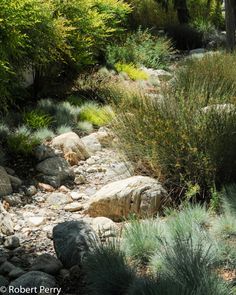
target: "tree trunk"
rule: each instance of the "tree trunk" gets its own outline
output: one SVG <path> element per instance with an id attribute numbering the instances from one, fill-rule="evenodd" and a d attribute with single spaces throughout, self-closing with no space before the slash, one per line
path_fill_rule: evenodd
<path id="1" fill-rule="evenodd" d="M 236 20 L 236 0 L 225 0 L 225 10 L 226 28 L 227 47 L 227 48 L 229 51 L 233 51 L 235 48 L 235 43 L 236 39 L 235 38 Z"/>
<path id="2" fill-rule="evenodd" d="M 186 0 L 175 0 L 175 5 L 174 5 L 177 11 L 178 21 L 179 19 L 180 24 L 184 24 L 189 22 L 190 18 L 189 9 L 188 11 L 187 2 Z"/>

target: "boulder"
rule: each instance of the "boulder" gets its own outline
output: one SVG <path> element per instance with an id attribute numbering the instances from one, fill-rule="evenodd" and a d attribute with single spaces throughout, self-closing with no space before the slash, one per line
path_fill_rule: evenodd
<path id="1" fill-rule="evenodd" d="M 96 133 L 93 133 L 89 135 L 82 138 L 81 139 L 84 144 L 90 153 L 92 154 L 98 151 L 101 151 L 102 147 L 98 139 L 97 138 Z"/>
<path id="2" fill-rule="evenodd" d="M 13 189 L 16 190 L 22 185 L 22 180 L 15 176 L 9 175 L 8 175 Z"/>
<path id="3" fill-rule="evenodd" d="M 5 169 L 1 166 L 0 167 L 0 197 L 5 196 L 3 195 L 8 195 L 12 193 L 12 188 L 10 178 Z"/>
<path id="4" fill-rule="evenodd" d="M 46 145 L 42 145 L 44 144 L 37 146 L 34 151 L 35 156 L 38 161 L 42 161 L 46 159 L 51 158 L 58 156 L 62 156 L 63 155 L 62 151 L 58 151 Z"/>
<path id="5" fill-rule="evenodd" d="M 31 267 L 31 270 L 35 270 L 44 272 L 52 275 L 56 275 L 62 268 L 62 263 L 55 257 L 49 254 L 43 254 L 39 256 L 38 256 Z"/>
<path id="6" fill-rule="evenodd" d="M 61 150 L 62 150 L 65 155 L 68 154 L 76 154 L 78 161 L 80 160 L 84 160 L 88 158 L 90 156 L 88 151 L 87 151 L 86 147 L 83 142 L 77 134 L 73 132 L 70 132 L 59 135 L 52 140 L 52 146 Z"/>
<path id="7" fill-rule="evenodd" d="M 82 261 L 86 256 L 88 252 L 93 251 L 94 247 L 98 242 L 98 238 L 94 230 L 88 224 L 83 221 L 68 221 L 59 224 L 53 228 L 53 236 L 54 246 L 58 259 L 61 261 L 65 268 L 70 268 L 76 265 L 80 265 Z"/>
<path id="8" fill-rule="evenodd" d="M 53 293 L 57 294 L 58 293 L 54 290 L 54 292 L 46 292 L 47 288 L 51 288 L 56 288 L 56 282 L 54 277 L 50 275 L 40 271 L 31 271 L 24 274 L 15 280 L 10 283 L 9 287 L 11 287 L 18 291 L 13 293 L 16 295 L 24 294 L 23 289 L 24 288 L 32 288 L 33 292 L 30 293 L 32 294 L 53 294 Z M 4 293 L 7 294 L 11 294 L 10 292 L 8 293 Z"/>
<path id="9" fill-rule="evenodd" d="M 110 218 L 113 220 L 117 221 L 121 220 L 126 217 L 130 214 L 134 213 L 142 217 L 152 216 L 157 213 L 160 207 L 162 199 L 166 196 L 166 192 L 158 181 L 158 180 L 149 177 L 143 176 L 134 176 L 123 180 L 119 180 L 108 184 L 103 187 L 93 196 L 91 198 L 86 211 L 90 216 L 95 217 L 102 216 Z"/>
<path id="10" fill-rule="evenodd" d="M 0 202 L 0 232 L 6 235 L 12 235 L 14 232 L 14 227 L 13 222 L 10 215 L 4 208 L 2 204 Z"/>
<path id="11" fill-rule="evenodd" d="M 36 167 L 37 171 L 41 172 L 41 177 L 45 183 L 47 183 L 52 186 L 55 187 L 59 187 L 63 182 L 67 180 L 74 179 L 74 173 L 65 159 L 61 157 L 52 157 L 54 158 L 49 158 L 39 163 Z"/>

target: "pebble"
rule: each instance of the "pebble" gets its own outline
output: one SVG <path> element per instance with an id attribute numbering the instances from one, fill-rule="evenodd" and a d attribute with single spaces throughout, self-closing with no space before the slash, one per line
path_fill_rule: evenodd
<path id="1" fill-rule="evenodd" d="M 84 194 L 73 191 L 69 193 L 71 194 L 70 195 L 73 200 L 78 200 L 83 199 Z"/>
<path id="2" fill-rule="evenodd" d="M 28 222 L 29 224 L 37 227 L 41 225 L 45 222 L 45 218 L 42 216 L 33 216 L 28 218 Z"/>
<path id="3" fill-rule="evenodd" d="M 37 192 L 37 190 L 35 186 L 33 185 L 29 186 L 26 190 L 26 195 L 32 197 L 30 196 L 34 196 Z"/>
<path id="4" fill-rule="evenodd" d="M 64 208 L 65 211 L 71 212 L 75 212 L 83 209 L 83 206 L 78 202 L 72 202 L 74 203 L 67 204 Z"/>
<path id="5" fill-rule="evenodd" d="M 80 176 L 76 176 L 75 181 L 74 179 L 75 184 L 80 185 L 81 184 L 85 184 L 86 182 L 86 178 L 82 175 L 78 175 Z"/>
<path id="6" fill-rule="evenodd" d="M 13 250 L 14 249 L 20 246 L 20 241 L 18 237 L 16 236 L 7 236 L 5 239 L 4 246 L 5 248 Z"/>
<path id="7" fill-rule="evenodd" d="M 40 190 L 48 192 L 53 192 L 55 190 L 51 185 L 43 183 L 38 183 L 38 186 Z"/>

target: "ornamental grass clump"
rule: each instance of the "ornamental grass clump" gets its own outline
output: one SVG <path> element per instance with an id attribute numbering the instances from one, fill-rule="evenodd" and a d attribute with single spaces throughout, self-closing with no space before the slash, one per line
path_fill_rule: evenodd
<path id="1" fill-rule="evenodd" d="M 163 181 L 176 196 L 184 196 L 190 186 L 200 187 L 195 197 L 201 196 L 205 199 L 210 195 L 211 187 L 219 186 L 235 180 L 236 170 L 236 103 L 231 84 L 226 87 L 220 85 L 217 90 L 215 80 L 208 80 L 206 72 L 205 78 L 209 84 L 207 88 L 203 82 L 199 83 L 196 78 L 196 85 L 194 89 L 194 83 L 184 84 L 180 87 L 169 86 L 162 90 L 162 98 L 158 97 L 154 98 L 137 90 L 123 89 L 123 96 L 120 92 L 118 97 L 113 97 L 113 108 L 116 114 L 113 123 L 113 131 L 119 139 L 119 148 L 136 167 L 140 172 L 140 170 Z M 189 80 L 194 79 L 191 75 L 195 75 L 189 71 Z"/>

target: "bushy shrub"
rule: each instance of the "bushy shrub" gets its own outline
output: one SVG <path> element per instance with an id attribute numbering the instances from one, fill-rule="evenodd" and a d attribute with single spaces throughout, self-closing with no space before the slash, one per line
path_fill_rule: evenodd
<path id="1" fill-rule="evenodd" d="M 221 60 L 217 64 L 218 56 L 215 60 L 214 56 L 208 60 L 208 56 L 203 60 L 190 61 L 190 67 L 186 66 L 177 73 L 175 89 L 168 89 L 163 91 L 163 100 L 154 99 L 139 92 L 123 90 L 124 93 L 114 99 L 114 109 L 116 116 L 113 122 L 113 130 L 119 138 L 118 145 L 130 160 L 140 168 L 164 181 L 168 186 L 184 193 L 189 187 L 189 183 L 200 187 L 197 197 L 210 191 L 214 184 L 220 185 L 234 180 L 236 173 L 235 169 L 236 153 L 235 147 L 236 143 L 236 108 L 234 96 L 234 68 L 230 67 L 229 60 L 234 60 L 234 56 L 225 57 L 228 62 L 224 68 Z M 229 72 L 228 81 L 225 75 Z M 196 65 L 197 71 L 192 65 Z"/>
<path id="2" fill-rule="evenodd" d="M 174 86 L 180 91 L 184 91 L 186 95 L 192 94 L 195 95 L 202 96 L 202 103 L 208 104 L 212 98 L 216 99 L 218 103 L 231 103 L 231 101 L 236 94 L 236 55 L 234 54 L 221 53 L 213 53 L 205 54 L 201 59 L 195 58 L 190 58 L 185 61 L 176 73 L 176 82 Z"/>
<path id="3" fill-rule="evenodd" d="M 87 121 L 82 121 L 80 122 L 79 122 L 77 126 L 79 130 L 86 132 L 88 132 L 88 133 L 92 131 L 93 131 L 93 127 L 92 123 L 91 123 Z"/>
<path id="4" fill-rule="evenodd" d="M 142 70 L 141 69 L 137 69 L 134 65 L 130 64 L 128 64 L 116 63 L 115 66 L 116 70 L 120 73 L 121 72 L 126 73 L 129 77 L 131 79 L 135 81 L 138 80 L 146 80 L 148 79 L 148 75 Z"/>
<path id="5" fill-rule="evenodd" d="M 87 121 L 91 123 L 96 126 L 102 126 L 108 124 L 112 120 L 113 114 L 113 113 L 111 109 L 109 106 L 99 106 L 98 104 L 94 103 L 85 103 L 81 108 L 80 112 L 79 117 L 81 121 Z"/>
<path id="6" fill-rule="evenodd" d="M 85 269 L 87 277 L 88 283 L 88 287 L 90 294 L 97 295 L 101 294 L 106 295 L 123 295 L 127 294 L 127 291 L 135 276 L 133 271 L 128 265 L 126 259 L 124 255 L 115 244 L 109 243 L 108 245 L 104 246 L 97 247 L 94 252 L 89 255 L 85 262 Z"/>
<path id="7" fill-rule="evenodd" d="M 47 114 L 44 113 L 40 111 L 34 110 L 33 111 L 27 112 L 24 114 L 23 119 L 24 124 L 29 128 L 33 130 L 36 130 L 49 127 L 52 124 L 53 118 Z"/>
<path id="8" fill-rule="evenodd" d="M 71 132 L 72 130 L 72 128 L 70 126 L 64 125 L 65 126 L 61 126 L 56 129 L 56 134 L 60 135 L 61 134 L 68 133 L 66 132 Z"/>
<path id="9" fill-rule="evenodd" d="M 107 63 L 113 65 L 119 62 L 124 63 L 133 64 L 139 66 L 144 65 L 142 66 L 150 67 L 156 69 L 161 68 L 165 68 L 168 64 L 171 55 L 174 51 L 171 42 L 167 39 L 163 37 L 156 37 L 152 36 L 148 30 L 142 31 L 140 28 L 138 31 L 128 36 L 126 40 L 122 44 L 114 45 L 109 45 L 107 48 Z"/>
<path id="10" fill-rule="evenodd" d="M 46 140 L 50 140 L 54 138 L 52 137 L 55 137 L 55 135 L 53 131 L 45 127 L 46 128 L 41 128 L 34 132 L 33 134 L 34 138 L 38 139 L 41 143 L 42 142 Z"/>
<path id="11" fill-rule="evenodd" d="M 27 127 L 23 126 L 13 132 L 9 134 L 8 138 L 7 139 L 7 146 L 10 153 L 19 155 L 28 156 L 32 155 L 33 152 L 35 147 L 40 144 L 40 140 L 32 135 Z"/>
<path id="12" fill-rule="evenodd" d="M 163 223 L 159 220 L 145 220 L 144 221 L 132 220 L 125 228 L 123 234 L 122 247 L 127 255 L 132 258 L 142 263 L 147 263 L 150 259 L 150 257 L 154 254 L 157 249 L 160 242 L 160 238 L 162 237 L 164 229 Z"/>

